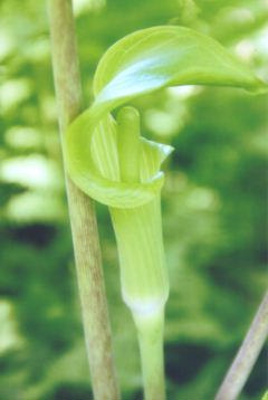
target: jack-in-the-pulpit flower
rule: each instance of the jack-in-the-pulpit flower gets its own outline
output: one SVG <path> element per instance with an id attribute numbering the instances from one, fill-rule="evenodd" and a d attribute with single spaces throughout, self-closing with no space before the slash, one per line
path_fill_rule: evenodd
<path id="1" fill-rule="evenodd" d="M 171 151 L 171 147 L 146 140 L 140 136 L 139 113 L 131 107 L 121 107 L 137 97 L 168 86 L 183 85 L 216 85 L 240 87 L 256 93 L 265 90 L 265 84 L 260 80 L 246 67 L 229 54 L 223 47 L 211 38 L 187 28 L 171 26 L 162 26 L 138 31 L 124 38 L 111 47 L 100 61 L 94 79 L 94 91 L 95 99 L 91 107 L 81 114 L 68 128 L 64 145 L 64 151 L 70 176 L 80 189 L 96 200 L 109 206 L 117 241 L 120 264 L 121 286 L 124 300 L 132 312 L 138 331 L 142 361 L 146 400 L 161 400 L 165 399 L 164 386 L 162 338 L 163 334 L 164 307 L 168 296 L 168 282 L 163 249 L 160 197 L 164 176 L 160 169 L 161 164 Z M 111 111 L 118 111 L 115 118 Z"/>

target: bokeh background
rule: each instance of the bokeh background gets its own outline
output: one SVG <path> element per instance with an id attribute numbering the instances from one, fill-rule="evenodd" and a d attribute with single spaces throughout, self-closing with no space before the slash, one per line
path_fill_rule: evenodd
<path id="1" fill-rule="evenodd" d="M 175 145 L 176 150 L 166 164 L 166 183 L 163 193 L 163 224 L 171 291 L 167 309 L 165 344 L 168 400 L 183 399 L 208 400 L 212 398 L 245 333 L 264 292 L 267 281 L 265 236 L 267 144 L 265 133 L 267 129 L 267 99 L 264 95 L 255 97 L 241 90 L 224 88 L 183 87 L 170 89 L 137 100 L 134 105 L 141 111 L 144 137 Z M 81 324 L 57 128 L 57 112 L 52 79 L 49 35 L 45 1 L 27 0 L 0 0 L 0 127 L 0 183 L 0 292 L 0 400 L 87 400 L 92 399 Z M 263 0 L 74 0 L 85 105 L 92 101 L 92 78 L 98 61 L 105 50 L 114 42 L 134 30 L 161 24 L 181 24 L 209 34 L 220 41 L 261 76 L 267 79 L 268 37 L 268 2 Z M 124 400 L 141 399 L 141 381 L 137 344 L 133 325 L 128 311 L 121 301 L 118 264 L 114 237 L 107 209 L 97 204 L 104 269 L 112 324 L 116 363 Z M 265 388 L 266 376 L 265 353 L 263 350 L 241 396 L 241 400 L 259 400 Z"/>

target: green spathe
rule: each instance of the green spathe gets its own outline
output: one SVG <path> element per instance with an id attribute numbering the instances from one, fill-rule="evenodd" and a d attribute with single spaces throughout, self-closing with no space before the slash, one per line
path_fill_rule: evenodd
<path id="1" fill-rule="evenodd" d="M 134 314 L 152 314 L 157 310 L 163 308 L 168 296 L 168 285 L 167 272 L 165 266 L 162 232 L 160 201 L 160 194 L 154 200 L 142 206 L 129 209 L 110 209 L 117 242 L 120 263 L 121 275 L 121 287 L 124 300 Z"/>
<path id="2" fill-rule="evenodd" d="M 95 199 L 109 206 L 123 208 L 136 207 L 152 200 L 163 184 L 163 173 L 156 172 L 147 179 L 142 180 L 140 184 L 120 181 L 116 142 L 117 126 L 111 111 L 136 97 L 168 86 L 183 85 L 215 85 L 240 87 L 253 92 L 259 93 L 267 90 L 267 85 L 259 79 L 245 66 L 231 55 L 216 41 L 202 34 L 187 28 L 172 26 L 161 26 L 138 31 L 129 35 L 116 43 L 106 52 L 99 64 L 94 79 L 94 88 L 95 100 L 91 107 L 79 116 L 69 127 L 66 135 L 65 150 L 69 173 L 71 177 L 80 189 Z M 158 144 L 146 144 L 141 151 L 150 153 L 147 157 L 160 158 L 159 153 L 165 153 L 165 149 Z"/>

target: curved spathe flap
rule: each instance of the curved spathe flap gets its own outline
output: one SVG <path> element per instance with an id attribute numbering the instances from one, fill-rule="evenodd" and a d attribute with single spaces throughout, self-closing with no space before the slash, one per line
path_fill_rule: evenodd
<path id="1" fill-rule="evenodd" d="M 160 191 L 163 181 L 163 174 L 158 171 L 161 163 L 170 151 L 170 147 L 143 141 L 142 148 L 144 162 L 141 173 L 148 164 L 156 166 L 138 183 L 122 183 L 119 178 L 116 148 L 116 122 L 110 113 L 114 109 L 130 101 L 136 97 L 169 86 L 202 84 L 240 87 L 256 93 L 267 91 L 267 86 L 246 67 L 232 56 L 216 41 L 202 34 L 187 28 L 172 26 L 165 26 L 146 29 L 131 34 L 119 41 L 108 50 L 100 61 L 94 79 L 95 100 L 92 106 L 78 117 L 69 127 L 64 145 L 68 170 L 71 177 L 81 190 L 98 201 L 113 207 L 133 207 L 141 205 L 149 201 Z"/>

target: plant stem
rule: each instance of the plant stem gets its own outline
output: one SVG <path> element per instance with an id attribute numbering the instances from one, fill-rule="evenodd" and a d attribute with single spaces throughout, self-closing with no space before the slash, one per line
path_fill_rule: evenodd
<path id="1" fill-rule="evenodd" d="M 69 211 L 75 255 L 78 285 L 82 309 L 83 322 L 93 390 L 95 400 L 119 400 L 120 397 L 117 384 L 112 356 L 112 351 L 110 327 L 101 262 L 100 250 L 96 220 L 93 202 L 74 185 L 67 175 L 64 163 Z M 82 105 L 82 97 L 75 38 L 75 28 L 71 0 L 48 0 L 48 8 L 50 23 L 53 70 L 59 113 L 59 119 L 61 139 L 69 123 L 80 113 Z"/>
<path id="2" fill-rule="evenodd" d="M 235 400 L 240 393 L 255 363 L 268 335 L 268 292 L 267 292 L 254 318 L 246 336 L 220 388 L 214 400 Z"/>
<path id="3" fill-rule="evenodd" d="M 164 309 L 162 308 L 152 315 L 144 313 L 144 315 L 134 316 L 135 322 L 138 330 L 138 334 L 141 358 L 144 387 L 144 400 L 166 400 L 165 389 L 164 366 L 163 337 L 164 319 Z"/>

